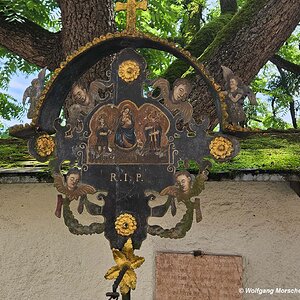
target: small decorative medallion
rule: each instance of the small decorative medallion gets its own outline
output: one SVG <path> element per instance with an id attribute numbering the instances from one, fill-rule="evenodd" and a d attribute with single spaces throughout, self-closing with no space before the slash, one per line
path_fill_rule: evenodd
<path id="1" fill-rule="evenodd" d="M 216 159 L 224 159 L 231 156 L 233 152 L 234 148 L 233 144 L 232 143 L 229 139 L 220 136 L 215 138 L 214 138 L 211 142 L 209 146 L 210 152 L 212 156 Z"/>
<path id="2" fill-rule="evenodd" d="M 118 234 L 122 236 L 129 236 L 133 234 L 136 231 L 137 227 L 137 222 L 135 218 L 130 214 L 126 213 L 118 216 L 115 222 L 115 228 Z"/>
<path id="3" fill-rule="evenodd" d="M 54 151 L 55 146 L 55 142 L 53 138 L 49 135 L 48 134 L 44 134 L 42 135 L 41 135 L 36 139 L 35 148 L 39 156 L 44 157 L 50 156 Z"/>
<path id="4" fill-rule="evenodd" d="M 123 62 L 122 63 L 119 67 L 118 74 L 125 82 L 131 82 L 137 79 L 140 73 L 140 69 L 139 64 L 135 61 L 131 60 L 127 60 Z"/>

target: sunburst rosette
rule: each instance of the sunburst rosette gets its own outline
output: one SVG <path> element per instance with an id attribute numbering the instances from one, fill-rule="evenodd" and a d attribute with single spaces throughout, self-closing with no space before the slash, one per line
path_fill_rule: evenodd
<path id="1" fill-rule="evenodd" d="M 38 161 L 45 162 L 52 156 L 55 150 L 55 142 L 54 138 L 47 133 L 41 133 L 34 136 L 30 139 L 28 143 L 29 147 L 29 151 L 31 155 L 37 159 Z"/>
<path id="2" fill-rule="evenodd" d="M 115 228 L 118 235 L 125 236 L 131 236 L 137 229 L 137 222 L 134 216 L 130 214 L 126 213 L 119 215 L 116 219 L 115 224 Z"/>
<path id="3" fill-rule="evenodd" d="M 209 147 L 210 155 L 217 161 L 224 161 L 228 160 L 232 158 L 238 153 L 239 147 L 239 143 L 234 139 L 223 136 L 215 136 L 211 141 L 209 145 Z"/>
<path id="4" fill-rule="evenodd" d="M 140 67 L 138 63 L 136 61 L 132 60 L 125 60 L 127 61 L 123 61 L 119 67 L 118 74 L 121 79 L 128 83 L 133 81 L 137 79 L 140 74 Z"/>

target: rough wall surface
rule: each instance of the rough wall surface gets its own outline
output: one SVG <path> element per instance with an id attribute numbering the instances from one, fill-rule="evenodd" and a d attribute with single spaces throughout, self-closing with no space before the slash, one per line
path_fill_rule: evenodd
<path id="1" fill-rule="evenodd" d="M 200 249 L 208 253 L 221 254 L 235 254 L 242 255 L 244 259 L 244 287 L 263 288 L 300 288 L 300 199 L 289 187 L 287 183 L 253 182 L 208 182 L 201 198 L 203 219 L 199 224 L 194 223 L 191 230 L 183 240 L 167 240 L 149 236 L 138 253 L 146 258 L 144 265 L 137 270 L 138 278 L 137 290 L 132 293 L 132 299 L 149 300 L 153 299 L 155 266 L 154 261 L 155 251 L 191 251 Z M 86 236 L 80 237 L 72 235 L 65 226 L 63 220 L 57 219 L 54 214 L 57 193 L 51 184 L 1 184 L 0 192 L 0 298 L 15 300 L 66 299 L 79 300 L 106 299 L 104 295 L 111 287 L 111 283 L 104 280 L 103 275 L 114 263 L 108 243 L 103 235 Z M 264 295 L 246 294 L 243 299 L 300 299 L 300 295 Z M 169 212 L 161 224 L 170 227 L 175 223 Z M 96 217 L 88 216 L 80 216 L 80 220 L 86 224 L 94 221 Z M 150 222 L 155 223 L 157 219 Z"/>

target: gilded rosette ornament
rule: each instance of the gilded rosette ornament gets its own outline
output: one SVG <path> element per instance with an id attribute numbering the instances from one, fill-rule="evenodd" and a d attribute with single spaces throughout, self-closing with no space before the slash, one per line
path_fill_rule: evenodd
<path id="1" fill-rule="evenodd" d="M 43 134 L 36 139 L 35 148 L 38 155 L 42 157 L 46 157 L 51 155 L 54 151 L 55 146 L 55 142 L 53 138 L 49 135 L 47 134 Z"/>
<path id="2" fill-rule="evenodd" d="M 117 233 L 122 236 L 129 236 L 133 234 L 136 231 L 137 227 L 137 223 L 136 219 L 130 214 L 126 213 L 118 216 L 115 222 L 115 228 Z"/>
<path id="3" fill-rule="evenodd" d="M 132 240 L 128 239 L 121 251 L 117 249 L 112 249 L 113 255 L 116 265 L 109 269 L 105 275 L 105 279 L 112 280 L 117 278 L 122 270 L 125 268 L 127 269 L 120 283 L 120 290 L 123 295 L 127 294 L 131 288 L 133 291 L 136 287 L 137 278 L 136 274 L 134 270 L 140 267 L 144 263 L 145 259 L 141 257 L 134 255 L 133 250 Z"/>
<path id="4" fill-rule="evenodd" d="M 138 63 L 132 60 L 125 60 L 119 67 L 118 74 L 120 78 L 126 82 L 131 82 L 137 79 L 140 73 L 140 68 Z"/>
<path id="5" fill-rule="evenodd" d="M 222 137 L 215 137 L 211 142 L 209 146 L 210 152 L 212 156 L 216 159 L 224 159 L 231 156 L 234 150 L 234 147 L 232 143 L 229 139 Z"/>

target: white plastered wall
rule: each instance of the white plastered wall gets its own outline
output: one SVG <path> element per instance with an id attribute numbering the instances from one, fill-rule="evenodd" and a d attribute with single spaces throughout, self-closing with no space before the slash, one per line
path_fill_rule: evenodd
<path id="1" fill-rule="evenodd" d="M 153 299 L 154 289 L 154 276 L 155 270 L 154 259 L 156 251 L 191 251 L 200 249 L 205 252 L 217 254 L 238 254 L 244 257 L 244 286 L 256 288 L 300 288 L 300 198 L 283 182 L 228 182 L 207 182 L 205 191 L 201 195 L 201 203 L 203 219 L 199 224 L 194 223 L 192 228 L 185 238 L 180 240 L 169 240 L 149 236 L 137 254 L 145 257 L 146 261 L 142 267 L 137 270 L 138 278 L 137 290 L 132 293 L 132 299 L 147 300 Z M 56 192 L 52 184 L 0 184 L 0 299 L 42 300 L 65 299 L 79 300 L 106 299 L 105 292 L 110 291 L 112 282 L 104 280 L 103 275 L 114 263 L 108 242 L 103 235 L 83 236 L 74 236 L 69 232 L 62 219 L 57 219 L 54 215 L 56 200 Z M 160 223 L 170 228 L 175 222 L 170 213 Z M 273 295 L 271 299 L 300 299 L 299 295 Z M 270 296 L 246 294 L 244 299 L 269 299 Z M 94 222 L 98 217 L 80 216 L 82 223 Z M 158 220 L 151 220 L 152 224 Z"/>

